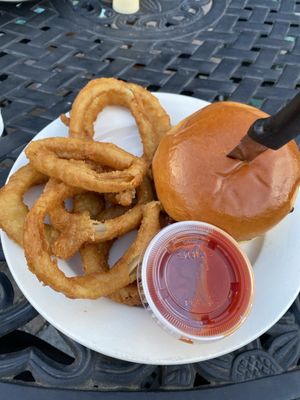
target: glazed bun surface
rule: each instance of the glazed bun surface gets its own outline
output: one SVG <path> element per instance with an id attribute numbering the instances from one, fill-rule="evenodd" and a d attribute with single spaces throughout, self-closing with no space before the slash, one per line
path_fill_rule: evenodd
<path id="1" fill-rule="evenodd" d="M 239 142 L 253 122 L 259 118 L 264 118 L 269 116 L 258 109 L 238 103 L 230 102 L 218 102 L 210 105 L 188 117 L 173 128 L 161 141 L 153 160 L 153 173 L 157 195 L 167 213 L 176 221 L 189 220 L 199 220 L 213 224 L 225 230 L 237 240 L 247 240 L 264 233 L 276 224 L 290 212 L 296 197 L 300 175 L 300 164 L 299 151 L 296 143 L 292 141 L 277 151 L 268 150 L 249 163 L 231 159 L 226 156 Z"/>

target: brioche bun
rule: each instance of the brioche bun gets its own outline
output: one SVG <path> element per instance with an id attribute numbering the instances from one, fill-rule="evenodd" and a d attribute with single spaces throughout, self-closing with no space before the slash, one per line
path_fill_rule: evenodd
<path id="1" fill-rule="evenodd" d="M 300 176 L 300 160 L 298 147 L 293 140 L 277 151 L 267 150 L 249 163 L 231 159 L 226 156 L 239 142 L 253 122 L 259 118 L 266 118 L 267 114 L 253 107 L 233 102 L 218 102 L 208 106 L 190 116 L 171 129 L 160 143 L 153 160 L 153 176 L 158 197 L 167 213 L 176 221 L 191 220 L 200 220 L 218 226 L 238 240 L 248 240 L 264 233 L 275 225 L 291 211 L 296 197 Z"/>

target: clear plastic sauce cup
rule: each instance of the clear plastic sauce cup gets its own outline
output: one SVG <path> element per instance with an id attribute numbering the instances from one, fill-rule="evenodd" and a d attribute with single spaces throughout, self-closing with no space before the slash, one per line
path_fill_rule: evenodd
<path id="1" fill-rule="evenodd" d="M 157 322 L 170 333 L 174 335 L 179 339 L 189 343 L 200 342 L 220 339 L 236 331 L 246 318 L 251 308 L 254 294 L 254 279 L 251 265 L 247 257 L 241 250 L 237 242 L 230 236 L 220 229 L 212 225 L 196 221 L 186 221 L 172 224 L 160 231 L 153 239 L 147 248 L 139 267 L 138 278 L 138 286 L 144 306 L 150 311 Z"/>

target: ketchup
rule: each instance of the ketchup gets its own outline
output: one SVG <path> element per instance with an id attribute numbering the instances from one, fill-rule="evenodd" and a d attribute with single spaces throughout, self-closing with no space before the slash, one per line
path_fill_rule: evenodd
<path id="1" fill-rule="evenodd" d="M 167 326 L 181 333 L 184 339 L 199 337 L 222 337 L 231 333 L 239 326 L 249 312 L 253 293 L 253 279 L 252 270 L 249 262 L 236 243 L 229 235 L 215 227 L 201 222 L 182 222 L 171 225 L 158 234 L 158 238 L 153 240 L 146 253 L 143 264 L 144 270 L 144 292 L 149 305 L 153 310 L 161 323 L 165 322 Z"/>

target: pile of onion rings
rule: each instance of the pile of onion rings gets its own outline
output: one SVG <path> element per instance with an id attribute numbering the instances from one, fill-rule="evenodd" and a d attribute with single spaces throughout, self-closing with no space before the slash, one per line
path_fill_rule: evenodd
<path id="1" fill-rule="evenodd" d="M 151 239 L 160 230 L 160 204 L 156 199 L 151 178 L 151 161 L 160 140 L 170 128 L 169 117 L 156 98 L 145 89 L 135 84 L 123 82 L 113 78 L 100 78 L 90 82 L 80 92 L 75 100 L 69 117 L 62 115 L 62 119 L 69 127 L 69 138 L 51 138 L 30 142 L 25 151 L 29 163 L 13 174 L 7 183 L 0 191 L 0 227 L 16 242 L 23 247 L 29 269 L 42 283 L 71 298 L 95 299 L 104 296 L 119 303 L 135 306 L 141 304 L 136 282 L 136 268 L 141 257 Z M 144 148 L 144 156 L 137 157 L 110 143 L 97 142 L 93 140 L 93 125 L 99 113 L 108 105 L 115 105 L 127 107 L 135 118 Z M 133 230 L 137 231 L 136 238 L 117 262 L 111 267 L 108 262 L 110 250 L 116 240 L 121 236 Z M 69 277 L 58 266 L 58 259 L 68 259 L 79 251 L 82 263 L 82 275 Z M 46 184 L 43 192 L 30 209 L 24 204 L 23 196 L 32 186 Z M 71 200 L 72 210 L 66 208 L 66 200 Z"/>

